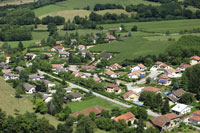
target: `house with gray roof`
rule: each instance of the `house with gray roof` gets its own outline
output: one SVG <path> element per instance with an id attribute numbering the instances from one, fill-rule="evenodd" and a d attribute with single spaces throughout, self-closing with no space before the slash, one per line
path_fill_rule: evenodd
<path id="1" fill-rule="evenodd" d="M 25 83 L 23 87 L 24 87 L 26 94 L 31 94 L 35 92 L 35 88 L 37 88 L 35 86 L 28 83 Z"/>

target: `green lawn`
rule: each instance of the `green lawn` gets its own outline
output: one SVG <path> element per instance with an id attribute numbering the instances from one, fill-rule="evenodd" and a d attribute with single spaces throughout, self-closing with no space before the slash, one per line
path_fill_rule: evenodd
<path id="1" fill-rule="evenodd" d="M 200 28 L 200 21 L 199 19 L 196 19 L 192 20 L 179 20 L 163 21 L 145 22 L 141 22 L 123 23 L 124 27 L 125 25 L 126 30 L 130 31 L 130 29 L 134 26 L 132 25 L 137 25 L 138 29 L 139 30 L 147 32 L 151 32 L 166 33 L 166 31 L 170 31 L 168 32 L 173 33 L 179 32 L 185 30 L 191 30 L 195 28 Z M 104 29 L 110 30 L 108 29 L 119 28 L 121 24 L 121 23 L 117 24 L 107 24 L 101 25 L 105 28 Z"/>
<path id="2" fill-rule="evenodd" d="M 15 116 L 15 112 L 16 108 L 18 110 L 20 114 L 22 114 L 26 112 L 34 112 L 33 108 L 33 104 L 26 98 L 21 98 L 19 99 L 15 98 L 15 90 L 8 84 L 0 77 L 0 107 L 4 112 L 5 110 L 6 114 Z M 53 117 L 53 116 L 46 114 L 45 115 L 37 114 L 39 118 L 45 117 L 52 125 L 57 126 L 60 122 Z"/>
<path id="3" fill-rule="evenodd" d="M 122 108 L 121 106 L 108 101 L 98 97 L 88 100 L 80 102 L 76 102 L 68 104 L 69 107 L 71 108 L 72 112 L 77 112 L 84 109 L 97 105 L 104 107 L 108 109 L 112 109 L 113 107 L 117 107 Z"/>
<path id="4" fill-rule="evenodd" d="M 111 63 L 119 62 L 117 63 L 119 63 L 126 59 L 132 59 L 139 56 L 144 56 L 148 54 L 151 54 L 158 55 L 158 54 L 163 52 L 168 46 L 174 43 L 175 42 L 163 41 L 150 41 L 146 39 L 140 37 L 136 37 L 132 36 L 134 37 L 124 38 L 122 42 L 116 41 L 106 44 L 99 44 L 94 47 L 93 47 L 89 50 L 100 52 L 100 51 L 115 52 L 119 52 L 112 60 L 111 58 Z"/>
<path id="5" fill-rule="evenodd" d="M 82 9 L 87 6 L 90 6 L 91 10 L 93 8 L 95 4 L 100 3 L 98 4 L 115 3 L 120 4 L 124 6 L 132 4 L 135 5 L 140 4 L 144 4 L 148 5 L 150 4 L 155 5 L 159 5 L 159 3 L 146 1 L 144 0 L 103 0 L 99 1 L 93 0 L 66 0 L 68 1 L 59 2 L 53 5 L 50 5 L 39 8 L 34 10 L 36 15 L 36 16 L 40 16 L 51 13 L 55 13 L 59 11 L 67 10 Z"/>

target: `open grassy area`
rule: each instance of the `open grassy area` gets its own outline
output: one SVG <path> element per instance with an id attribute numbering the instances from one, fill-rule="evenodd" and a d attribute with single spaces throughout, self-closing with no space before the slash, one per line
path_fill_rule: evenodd
<path id="1" fill-rule="evenodd" d="M 117 62 L 119 63 L 126 59 L 132 59 L 139 56 L 144 56 L 150 54 L 158 55 L 158 54 L 163 52 L 168 46 L 174 43 L 175 42 L 163 41 L 150 41 L 146 39 L 140 37 L 136 37 L 132 36 L 134 37 L 124 38 L 122 42 L 116 41 L 106 44 L 100 44 L 95 46 L 90 49 L 92 51 L 96 51 L 101 52 L 99 51 L 116 52 L 120 52 L 115 57 L 111 59 L 111 63 Z"/>
<path id="2" fill-rule="evenodd" d="M 34 0 L 23 0 L 21 3 L 21 0 L 8 0 L 4 1 L 0 1 L 0 6 L 11 5 L 16 5 L 23 4 L 27 3 L 34 2 Z"/>
<path id="3" fill-rule="evenodd" d="M 179 32 L 185 30 L 191 30 L 195 28 L 200 28 L 200 20 L 198 19 L 189 20 L 179 20 L 163 21 L 145 22 L 141 22 L 123 23 L 124 27 L 125 25 L 126 30 L 130 30 L 133 26 L 133 25 L 137 25 L 138 29 L 139 30 L 147 32 L 151 32 L 166 33 L 168 30 L 170 33 L 174 33 Z M 120 27 L 121 23 L 117 24 L 107 24 L 101 25 L 105 28 L 103 29 L 107 29 L 107 30 Z"/>
<path id="4" fill-rule="evenodd" d="M 72 103 L 71 103 L 67 105 L 71 108 L 72 112 L 77 112 L 84 109 L 97 105 L 104 107 L 108 109 L 112 109 L 113 107 L 117 107 L 122 108 L 121 106 L 108 101 L 98 97 L 88 100 L 85 101 Z"/>
<path id="5" fill-rule="evenodd" d="M 33 104 L 26 98 L 21 98 L 19 99 L 15 98 L 15 90 L 11 87 L 0 77 L 0 108 L 4 111 L 9 115 L 13 115 L 14 116 L 16 112 L 15 113 L 16 108 L 19 112 L 18 113 L 22 114 L 26 112 L 34 112 L 33 108 Z M 60 123 L 59 121 L 55 119 L 56 118 L 52 116 L 47 114 L 43 115 L 39 114 L 37 114 L 39 118 L 45 117 L 52 125 L 57 126 L 58 123 Z"/>
<path id="6" fill-rule="evenodd" d="M 87 6 L 90 6 L 91 10 L 93 8 L 95 4 L 100 3 L 98 4 L 102 4 L 111 3 L 109 4 L 115 3 L 120 4 L 124 6 L 132 4 L 135 5 L 140 4 L 144 4 L 148 5 L 150 4 L 155 5 L 159 5 L 159 3 L 146 1 L 144 0 L 103 0 L 99 1 L 91 0 L 66 0 L 68 1 L 59 2 L 55 4 L 42 7 L 34 10 L 36 15 L 37 16 L 41 16 L 46 14 L 53 13 L 53 12 L 56 13 L 57 11 L 70 10 L 78 9 L 82 9 Z"/>

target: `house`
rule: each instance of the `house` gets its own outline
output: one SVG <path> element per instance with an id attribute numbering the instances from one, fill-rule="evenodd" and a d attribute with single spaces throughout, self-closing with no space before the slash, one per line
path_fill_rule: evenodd
<path id="1" fill-rule="evenodd" d="M 41 46 L 41 42 L 39 41 L 37 42 L 35 42 L 35 46 Z"/>
<path id="2" fill-rule="evenodd" d="M 52 70 L 60 69 L 63 68 L 63 64 L 52 64 L 51 67 L 52 65 Z"/>
<path id="3" fill-rule="evenodd" d="M 64 46 L 53 46 L 55 47 L 51 48 L 51 51 L 54 52 L 58 51 L 59 52 L 63 52 L 64 50 Z"/>
<path id="4" fill-rule="evenodd" d="M 92 112 L 94 112 L 96 116 L 100 116 L 100 115 L 102 111 L 103 110 L 107 110 L 107 109 L 98 105 L 92 107 L 79 111 L 80 112 L 76 112 L 72 114 L 69 115 L 75 117 L 76 117 L 81 114 L 85 115 L 86 116 L 90 116 L 88 115 Z"/>
<path id="5" fill-rule="evenodd" d="M 179 90 L 175 90 L 168 94 L 168 96 L 167 96 L 169 100 L 173 102 L 174 103 L 176 103 L 184 93 L 187 93 L 182 89 L 177 89 Z"/>
<path id="6" fill-rule="evenodd" d="M 77 49 L 81 51 L 86 49 L 86 46 L 84 45 L 79 45 L 78 44 Z"/>
<path id="7" fill-rule="evenodd" d="M 119 74 L 118 74 L 112 71 L 108 70 L 107 70 L 105 74 L 109 76 L 111 78 L 117 78 L 121 75 Z"/>
<path id="8" fill-rule="evenodd" d="M 66 93 L 71 93 L 72 92 L 72 88 L 64 88 L 66 91 Z"/>
<path id="9" fill-rule="evenodd" d="M 150 120 L 154 126 L 158 127 L 160 130 L 169 130 L 177 126 L 181 116 L 173 113 L 169 113 L 164 115 L 163 115 L 150 119 Z"/>
<path id="10" fill-rule="evenodd" d="M 170 69 L 171 67 L 164 63 L 159 61 L 157 61 L 153 67 L 153 69 Z"/>
<path id="11" fill-rule="evenodd" d="M 42 74 L 38 73 L 36 74 L 29 75 L 29 79 L 32 81 L 37 81 L 45 78 L 44 77 Z"/>
<path id="12" fill-rule="evenodd" d="M 137 71 L 134 71 L 128 74 L 128 78 L 133 79 L 137 79 L 141 77 L 145 77 L 144 76 L 140 70 L 135 70 Z"/>
<path id="13" fill-rule="evenodd" d="M 4 74 L 5 79 L 3 80 L 12 80 L 19 79 L 19 75 L 18 74 L 14 74 L 14 73 L 9 72 Z"/>
<path id="14" fill-rule="evenodd" d="M 41 53 L 44 55 L 48 56 L 49 58 L 53 56 L 51 53 Z"/>
<path id="15" fill-rule="evenodd" d="M 71 45 L 78 43 L 77 42 L 77 40 L 75 39 L 71 39 Z"/>
<path id="16" fill-rule="evenodd" d="M 147 69 L 147 67 L 142 64 L 138 64 L 137 66 L 130 68 L 131 70 L 131 72 L 135 71 L 139 71 L 138 70 L 142 72 L 146 71 Z"/>
<path id="17" fill-rule="evenodd" d="M 171 79 L 166 75 L 161 75 L 158 80 L 158 83 L 162 85 L 170 85 L 171 83 Z"/>
<path id="18" fill-rule="evenodd" d="M 99 77 L 93 77 L 93 79 L 95 82 L 99 82 L 100 84 L 101 80 Z"/>
<path id="19" fill-rule="evenodd" d="M 83 65 L 81 67 L 82 70 L 90 71 L 95 69 L 97 67 L 93 66 Z"/>
<path id="20" fill-rule="evenodd" d="M 24 69 L 23 67 L 19 66 L 18 65 L 15 69 L 15 71 L 18 71 L 19 72 Z"/>
<path id="21" fill-rule="evenodd" d="M 193 56 L 191 57 L 190 58 L 190 63 L 191 65 L 195 65 L 199 63 L 200 63 L 200 57 L 198 56 Z"/>
<path id="22" fill-rule="evenodd" d="M 131 112 L 127 112 L 127 113 L 121 115 L 114 118 L 113 120 L 117 122 L 120 120 L 123 120 L 127 123 L 130 121 L 132 125 L 134 123 L 135 117 Z"/>
<path id="23" fill-rule="evenodd" d="M 35 90 L 36 87 L 28 83 L 25 83 L 23 87 L 24 87 L 26 94 L 32 94 L 36 91 Z"/>
<path id="24" fill-rule="evenodd" d="M 197 111 L 196 110 L 188 120 L 190 122 L 196 124 L 200 124 L 200 110 Z"/>
<path id="25" fill-rule="evenodd" d="M 69 94 L 65 95 L 65 99 L 67 100 L 71 100 L 72 102 L 81 101 L 82 97 L 80 93 L 71 93 L 73 94 Z"/>
<path id="26" fill-rule="evenodd" d="M 180 70 L 178 69 L 168 69 L 164 71 L 165 75 L 166 75 L 171 78 L 177 78 L 182 77 L 182 74 Z"/>
<path id="27" fill-rule="evenodd" d="M 138 101 L 139 96 L 140 95 L 135 92 L 131 90 L 122 95 L 123 99 L 126 100 Z"/>
<path id="28" fill-rule="evenodd" d="M 82 73 L 77 71 L 73 71 L 72 74 L 73 75 L 76 77 L 86 78 L 86 75 Z"/>
<path id="29" fill-rule="evenodd" d="M 188 68 L 192 66 L 190 64 L 186 64 L 182 63 L 177 69 L 179 69 L 181 71 L 186 71 L 184 70 Z"/>
<path id="30" fill-rule="evenodd" d="M 121 91 L 120 87 L 116 84 L 111 84 L 103 87 L 105 88 L 107 92 L 113 93 L 117 93 L 117 94 L 121 93 Z"/>
<path id="31" fill-rule="evenodd" d="M 53 94 L 47 94 L 39 92 L 42 96 L 43 97 L 43 101 L 46 103 L 50 102 L 53 98 L 52 95 Z"/>
<path id="32" fill-rule="evenodd" d="M 178 104 L 175 105 L 171 110 L 172 112 L 179 115 L 183 115 L 189 113 L 191 110 L 191 106 L 183 104 L 178 103 Z"/>
<path id="33" fill-rule="evenodd" d="M 6 63 L 9 63 L 10 61 L 10 59 L 12 55 L 8 54 L 6 57 Z"/>
<path id="34" fill-rule="evenodd" d="M 106 34 L 105 42 L 106 41 L 111 41 L 109 40 L 113 41 L 111 40 L 116 40 L 116 37 L 112 35 L 108 34 Z"/>
<path id="35" fill-rule="evenodd" d="M 99 58 L 100 56 L 100 59 L 111 59 L 112 58 L 112 54 L 108 53 L 104 53 L 100 54 Z"/>
<path id="36" fill-rule="evenodd" d="M 147 91 L 151 92 L 160 93 L 160 89 L 155 87 L 148 86 L 146 87 L 145 87 L 141 90 L 143 91 Z"/>
<path id="37" fill-rule="evenodd" d="M 110 66 L 109 67 L 110 70 L 118 70 L 122 68 L 122 66 L 121 66 L 117 63 L 114 64 Z"/>
<path id="38" fill-rule="evenodd" d="M 65 72 L 69 71 L 64 68 L 56 68 L 56 70 L 55 74 L 58 74 L 60 72 Z"/>
<path id="39" fill-rule="evenodd" d="M 64 41 L 56 41 L 56 45 L 59 45 L 64 43 Z"/>
<path id="40" fill-rule="evenodd" d="M 92 55 L 92 53 L 88 50 L 82 50 L 81 53 L 82 57 L 84 57 L 85 59 L 86 55 Z"/>
<path id="41" fill-rule="evenodd" d="M 47 86 L 49 88 L 55 87 L 56 86 L 55 83 L 52 82 L 48 80 L 43 80 L 43 81 L 46 87 Z"/>
<path id="42" fill-rule="evenodd" d="M 1 67 L 4 69 L 10 69 L 10 67 L 7 63 L 1 62 L 0 64 L 0 68 Z"/>
<path id="43" fill-rule="evenodd" d="M 27 53 L 25 57 L 27 59 L 31 59 L 32 60 L 33 58 L 34 60 L 37 55 L 33 53 Z"/>
<path id="44" fill-rule="evenodd" d="M 59 57 L 67 57 L 71 54 L 69 52 L 63 51 L 61 52 L 59 52 Z"/>

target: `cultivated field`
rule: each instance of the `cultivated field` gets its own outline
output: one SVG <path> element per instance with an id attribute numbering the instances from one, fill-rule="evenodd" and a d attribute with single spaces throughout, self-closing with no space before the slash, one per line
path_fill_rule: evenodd
<path id="1" fill-rule="evenodd" d="M 139 37 L 133 37 L 135 36 L 128 38 L 124 38 L 122 42 L 115 41 L 107 44 L 100 44 L 95 46 L 90 49 L 92 51 L 96 51 L 101 52 L 99 51 L 116 52 L 120 53 L 118 54 L 112 59 L 111 58 L 111 63 L 117 62 L 119 63 L 126 59 L 132 59 L 139 56 L 144 56 L 150 54 L 158 55 L 158 54 L 163 52 L 168 46 L 174 43 L 175 42 L 163 41 L 150 41 L 146 39 Z"/>
<path id="2" fill-rule="evenodd" d="M 7 0 L 5 1 L 0 1 L 0 6 L 11 5 L 18 5 L 27 3 L 34 2 L 34 0 L 21 0 L 23 1 L 17 0 Z"/>
<path id="3" fill-rule="evenodd" d="M 98 97 L 95 98 L 81 102 L 70 103 L 67 105 L 71 108 L 72 112 L 77 112 L 84 109 L 97 105 L 104 107 L 108 109 L 112 109 L 113 107 L 117 107 L 122 108 L 121 106 L 108 101 Z"/>

